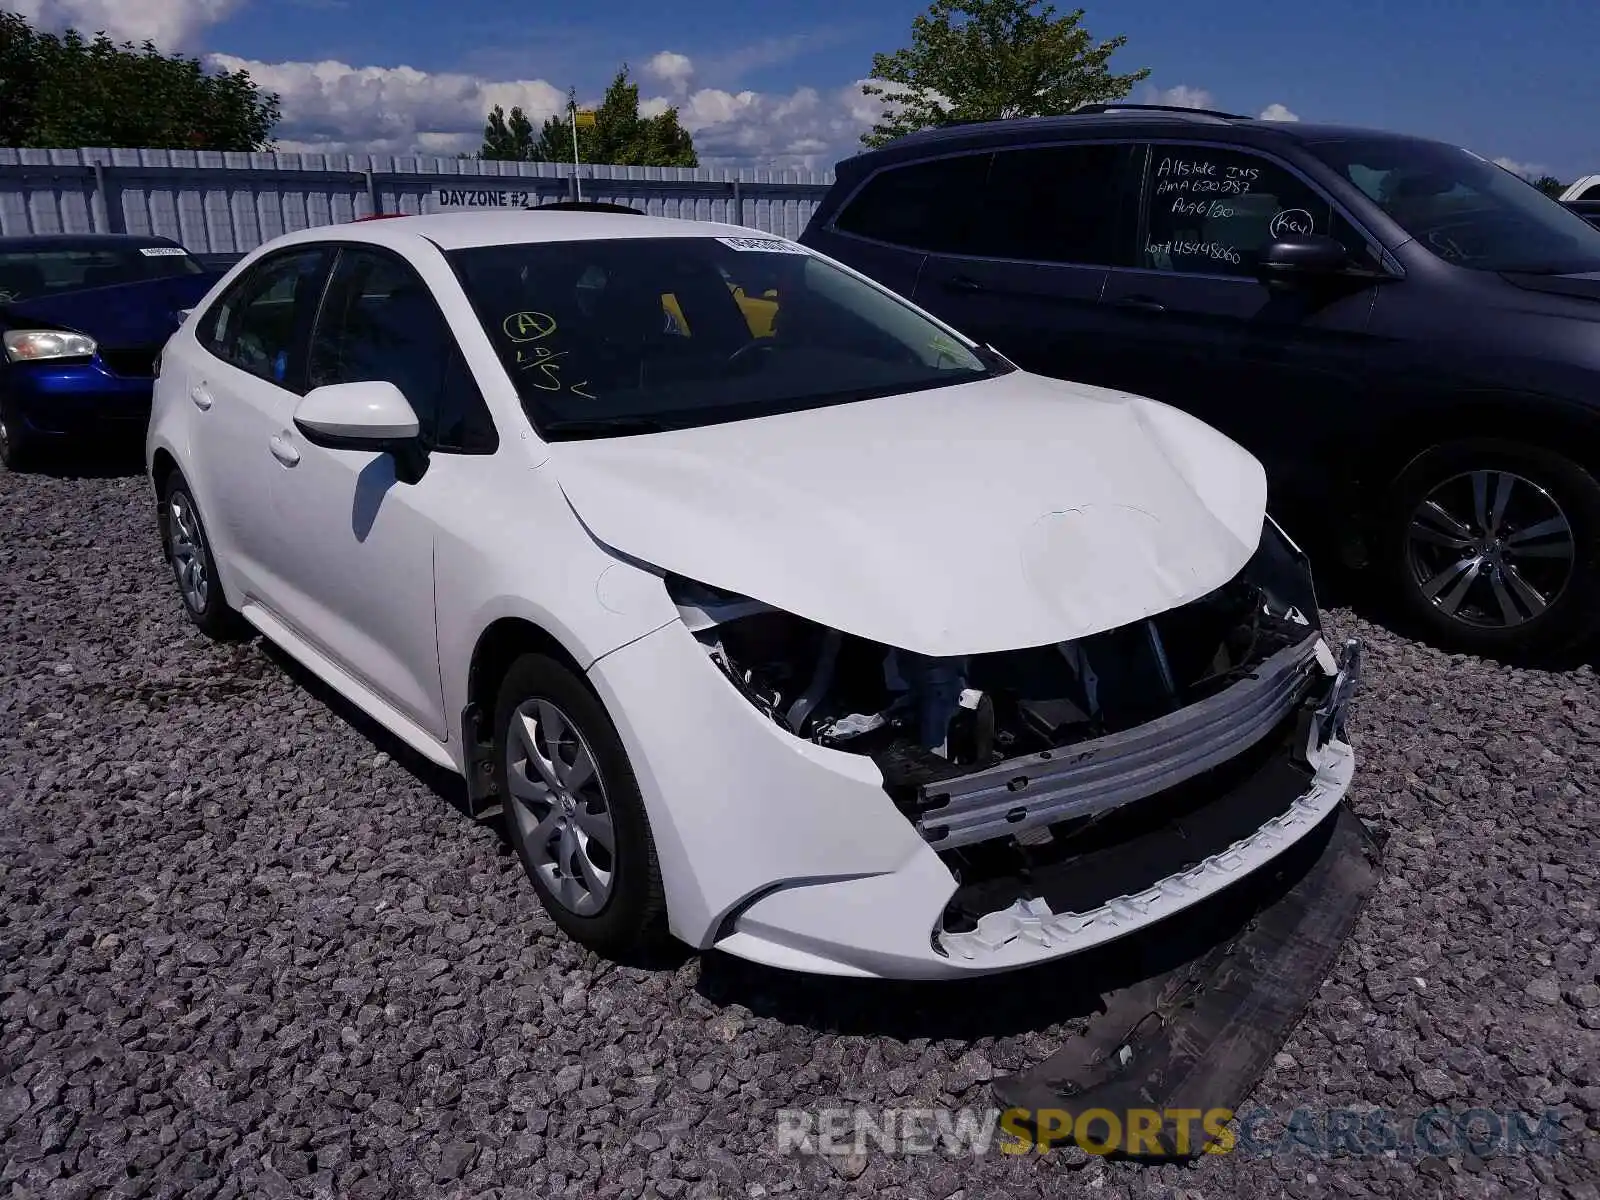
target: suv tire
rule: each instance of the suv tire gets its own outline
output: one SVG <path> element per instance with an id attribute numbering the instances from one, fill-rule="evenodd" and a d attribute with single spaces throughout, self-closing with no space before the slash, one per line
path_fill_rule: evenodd
<path id="1" fill-rule="evenodd" d="M 1443 648 L 1490 656 L 1521 657 L 1560 653 L 1587 639 L 1600 623 L 1600 483 L 1593 473 L 1554 450 L 1498 439 L 1483 439 L 1436 445 L 1413 459 L 1393 482 L 1380 533 L 1380 553 L 1402 603 Z"/>

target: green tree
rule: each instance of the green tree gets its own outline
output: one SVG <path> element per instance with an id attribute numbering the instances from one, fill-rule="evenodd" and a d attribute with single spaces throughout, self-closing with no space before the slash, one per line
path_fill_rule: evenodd
<path id="1" fill-rule="evenodd" d="M 534 140 L 532 123 L 521 107 L 513 107 L 508 117 L 501 105 L 494 105 L 486 121 L 482 147 L 477 157 L 490 160 L 529 161 L 534 159 Z"/>
<path id="2" fill-rule="evenodd" d="M 893 108 L 860 139 L 865 146 L 876 147 L 919 129 L 990 120 L 1068 113 L 1083 104 L 1121 100 L 1150 75 L 1149 69 L 1114 76 L 1107 67 L 1111 56 L 1127 42 L 1123 35 L 1097 44 L 1080 24 L 1085 11 L 1080 8 L 1058 18 L 1054 6 L 1041 0 L 934 0 L 929 10 L 913 19 L 910 46 L 889 54 L 874 54 L 871 74 L 876 83 L 863 85 L 865 95 L 886 97 Z"/>
<path id="3" fill-rule="evenodd" d="M 262 92 L 245 70 L 208 72 L 197 58 L 159 53 L 153 42 L 117 44 L 100 32 L 89 40 L 75 30 L 59 35 L 36 31 L 18 14 L 0 12 L 0 144 L 21 147 L 122 147 L 243 151 L 266 151 L 281 114 L 278 96 Z"/>
<path id="4" fill-rule="evenodd" d="M 578 159 L 584 163 L 637 166 L 695 167 L 699 164 L 692 137 L 682 126 L 675 106 L 651 118 L 639 116 L 639 86 L 629 81 L 629 68 L 624 64 L 608 87 L 592 127 L 578 129 Z M 545 120 L 531 155 L 534 160 L 572 162 L 573 153 L 571 113 L 575 105 L 575 95 L 569 93 L 567 110 Z"/>
<path id="5" fill-rule="evenodd" d="M 1553 176 L 1545 175 L 1534 181 L 1535 186 L 1545 193 L 1553 198 L 1558 198 L 1565 190 L 1567 185 Z"/>

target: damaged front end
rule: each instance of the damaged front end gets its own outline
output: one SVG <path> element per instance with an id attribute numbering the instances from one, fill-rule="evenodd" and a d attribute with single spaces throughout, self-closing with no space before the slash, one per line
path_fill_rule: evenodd
<path id="1" fill-rule="evenodd" d="M 957 890 L 930 934 L 937 953 L 971 959 L 1019 938 L 1049 945 L 1069 939 L 1094 919 L 1131 925 L 1181 906 L 1197 872 L 1237 872 L 1241 861 L 1275 853 L 1269 833 L 1319 790 L 1327 753 L 1345 754 L 1344 713 L 1359 674 L 1359 643 L 1349 642 L 1337 662 L 1322 638 L 1313 583 L 1306 558 L 1269 517 L 1254 556 L 1231 581 L 1192 603 L 1069 642 L 953 658 L 930 658 L 842 633 L 756 601 L 673 576 L 668 583 L 683 620 L 721 671 L 752 705 L 794 736 L 873 760 L 891 799 L 952 872 Z"/>

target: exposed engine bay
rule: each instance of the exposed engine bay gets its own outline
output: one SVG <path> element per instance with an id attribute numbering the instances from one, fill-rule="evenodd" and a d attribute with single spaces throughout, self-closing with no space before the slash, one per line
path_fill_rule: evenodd
<path id="1" fill-rule="evenodd" d="M 683 580 L 673 581 L 674 599 L 711 658 L 754 706 L 795 735 L 835 749 L 871 756 L 884 775 L 886 789 L 905 808 L 923 785 L 1128 730 L 1216 695 L 1274 655 L 1316 633 L 1317 608 L 1309 570 L 1297 548 L 1268 520 L 1255 556 L 1231 582 L 1190 604 L 1072 642 L 958 658 L 929 658 L 840 633 L 797 616 Z"/>

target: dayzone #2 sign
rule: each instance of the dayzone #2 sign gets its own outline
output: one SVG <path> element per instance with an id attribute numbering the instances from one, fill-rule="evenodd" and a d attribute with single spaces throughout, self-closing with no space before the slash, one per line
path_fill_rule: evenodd
<path id="1" fill-rule="evenodd" d="M 518 190 L 497 188 L 475 189 L 439 188 L 432 193 L 435 208 L 439 211 L 462 208 L 522 208 L 538 202 L 539 198 L 536 192 L 529 190 Z"/>

